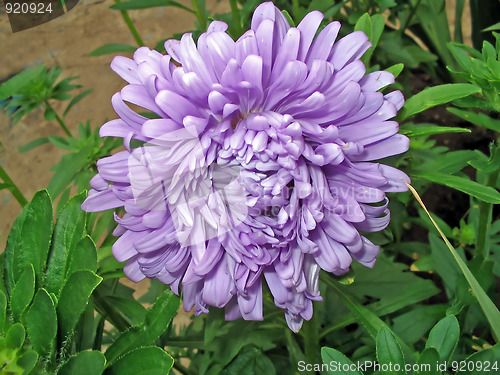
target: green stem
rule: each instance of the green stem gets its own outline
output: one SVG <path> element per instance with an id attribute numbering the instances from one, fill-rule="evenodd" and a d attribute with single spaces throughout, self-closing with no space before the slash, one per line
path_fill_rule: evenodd
<path id="1" fill-rule="evenodd" d="M 493 204 L 488 203 L 480 200 L 479 205 L 479 215 L 478 232 L 476 246 L 476 256 L 481 256 L 485 259 L 487 259 L 490 252 L 489 245 L 487 240 L 489 229 L 491 222 L 493 208 Z M 499 174 L 500 170 L 498 170 L 489 174 L 486 186 L 495 187 Z"/>
<path id="2" fill-rule="evenodd" d="M 22 207 L 24 207 L 28 202 L 22 193 L 1 165 L 0 168 L 0 179 L 7 185 L 6 187 L 11 193 Z"/>
<path id="3" fill-rule="evenodd" d="M 416 12 L 419 7 L 422 0 L 418 0 L 417 4 L 413 7 L 412 8 L 410 14 L 405 23 L 403 28 L 400 29 L 400 35 L 404 34 L 405 30 L 409 27 L 410 23 L 414 16 Z"/>
<path id="4" fill-rule="evenodd" d="M 239 11 L 236 0 L 230 0 L 230 4 L 231 8 L 233 22 L 234 28 L 236 35 L 234 35 L 235 39 L 239 38 L 242 34 L 242 30 L 241 19 Z"/>
<path id="5" fill-rule="evenodd" d="M 72 135 L 70 131 L 63 121 L 51 105 L 46 99 L 44 102 L 44 103 L 47 109 L 48 109 L 52 110 L 55 115 L 56 120 L 59 124 L 68 137 L 72 137 Z"/>
<path id="6" fill-rule="evenodd" d="M 321 363 L 319 352 L 320 345 L 319 344 L 319 340 L 317 318 L 318 314 L 313 314 L 312 318 L 308 321 L 305 321 L 303 326 L 304 344 L 304 351 L 307 364 L 314 364 Z M 316 371 L 313 370 L 305 373 L 314 375 Z"/>
<path id="7" fill-rule="evenodd" d="M 145 45 L 142 39 L 139 34 L 126 10 L 120 10 L 120 12 L 125 22 L 136 42 L 139 46 L 145 46 Z M 122 3 L 121 2 L 121 0 L 114 0 L 116 4 Z"/>
<path id="8" fill-rule="evenodd" d="M 198 21 L 200 25 L 200 29 L 203 31 L 205 31 L 207 27 L 206 18 L 198 2 L 198 0 L 191 0 L 192 6 L 196 14 Z"/>

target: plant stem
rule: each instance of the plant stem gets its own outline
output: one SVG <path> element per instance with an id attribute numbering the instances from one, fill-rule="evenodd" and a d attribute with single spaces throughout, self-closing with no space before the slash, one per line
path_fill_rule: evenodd
<path id="1" fill-rule="evenodd" d="M 490 251 L 489 246 L 487 239 L 492 216 L 493 204 L 481 201 L 479 203 L 479 218 L 477 239 L 476 246 L 476 256 L 482 256 L 483 259 L 487 259 Z M 491 173 L 488 177 L 486 186 L 495 187 L 498 177 L 500 170 L 498 170 Z"/>
<path id="2" fill-rule="evenodd" d="M 72 135 L 70 131 L 63 121 L 51 105 L 48 101 L 49 100 L 45 100 L 44 103 L 46 107 L 47 108 L 51 110 L 52 110 L 55 115 L 56 120 L 59 124 L 68 137 L 72 137 Z"/>
<path id="3" fill-rule="evenodd" d="M 242 28 L 240 15 L 236 0 L 230 0 L 231 12 L 232 12 L 233 24 L 236 35 L 233 35 L 235 39 L 239 38 L 242 34 Z"/>
<path id="4" fill-rule="evenodd" d="M 400 34 L 403 35 L 405 31 L 409 26 L 412 19 L 420 5 L 421 1 L 422 0 L 418 0 L 417 4 L 413 7 L 412 8 L 410 14 L 407 19 L 404 25 L 400 30 Z"/>
<path id="5" fill-rule="evenodd" d="M 205 31 L 207 27 L 206 19 L 204 13 L 201 9 L 199 5 L 198 0 L 191 0 L 192 6 L 194 10 L 196 13 L 197 18 L 200 25 L 200 29 L 203 31 Z"/>
<path id="6" fill-rule="evenodd" d="M 139 34 L 126 10 L 120 10 L 120 14 L 121 13 L 123 18 L 136 42 L 139 46 L 145 46 L 145 45 L 142 39 Z M 116 4 L 117 4 L 121 3 L 121 0 L 114 0 Z"/>
<path id="7" fill-rule="evenodd" d="M 17 186 L 13 181 L 8 174 L 0 164 L 0 179 L 7 185 L 6 187 L 11 193 L 22 207 L 24 207 L 28 202 L 22 193 Z"/>
<path id="8" fill-rule="evenodd" d="M 313 314 L 312 318 L 308 321 L 305 321 L 303 326 L 304 340 L 304 351 L 306 358 L 306 363 L 313 365 L 319 363 L 321 363 L 319 353 L 318 351 L 320 346 L 319 343 L 318 327 L 317 320 L 317 314 Z M 314 375 L 316 371 L 313 370 L 305 373 Z"/>

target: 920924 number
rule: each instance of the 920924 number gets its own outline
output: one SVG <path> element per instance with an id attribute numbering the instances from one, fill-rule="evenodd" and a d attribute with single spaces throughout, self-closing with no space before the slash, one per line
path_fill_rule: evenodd
<path id="1" fill-rule="evenodd" d="M 10 13 L 15 14 L 37 14 L 52 13 L 52 5 L 49 1 L 47 4 L 42 3 L 38 3 L 30 2 L 32 3 L 25 2 L 23 3 L 5 3 L 6 11 L 9 15 Z"/>

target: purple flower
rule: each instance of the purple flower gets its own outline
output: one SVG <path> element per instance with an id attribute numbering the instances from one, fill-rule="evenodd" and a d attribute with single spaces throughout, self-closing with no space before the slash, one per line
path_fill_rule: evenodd
<path id="1" fill-rule="evenodd" d="M 386 192 L 406 191 L 407 176 L 397 169 L 371 161 L 402 153 L 408 149 L 408 138 L 398 134 L 398 124 L 391 120 L 405 101 L 400 91 L 382 94 L 380 89 L 394 82 L 392 74 L 382 71 L 367 74 L 359 58 L 371 46 L 365 33 L 355 32 L 335 41 L 341 25 L 337 22 L 330 23 L 315 37 L 324 15 L 316 11 L 309 13 L 296 28 L 291 28 L 282 13 L 270 1 L 255 9 L 250 30 L 235 42 L 226 34 L 227 25 L 215 20 L 195 44 L 190 34 L 165 43 L 167 56 L 142 46 L 135 52 L 133 60 L 117 56 L 110 67 L 129 83 L 111 99 L 119 118 L 103 125 L 99 134 L 123 138 L 126 150 L 98 162 L 98 173 L 91 181 L 92 190 L 81 208 L 91 212 L 124 207 L 125 215 L 114 217 L 118 225 L 113 234 L 120 237 L 112 248 L 117 261 L 127 261 L 125 272 L 134 282 L 149 276 L 168 284 L 176 294 L 182 289 L 184 307 L 187 311 L 194 307 L 196 314 L 208 312 L 208 306 L 226 307 L 226 319 L 262 320 L 262 283 L 266 282 L 277 306 L 284 309 L 288 326 L 296 333 L 313 312 L 312 301 L 319 301 L 318 280 L 320 269 L 338 275 L 347 272 L 353 259 L 372 268 L 380 249 L 359 233 L 380 231 L 387 226 L 390 219 Z M 125 101 L 155 113 L 159 118 L 149 119 L 133 111 Z M 131 139 L 145 142 L 142 147 L 130 149 Z"/>

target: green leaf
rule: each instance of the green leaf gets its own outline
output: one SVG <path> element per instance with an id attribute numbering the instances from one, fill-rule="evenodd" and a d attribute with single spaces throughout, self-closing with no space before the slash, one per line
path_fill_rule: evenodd
<path id="1" fill-rule="evenodd" d="M 59 320 L 59 336 L 62 341 L 66 341 L 72 334 L 81 315 L 84 311 L 88 303 L 92 292 L 103 279 L 90 271 L 78 271 L 70 275 L 63 287 L 57 305 L 57 312 Z"/>
<path id="2" fill-rule="evenodd" d="M 81 205 L 85 199 L 86 193 L 84 192 L 72 198 L 64 207 L 56 222 L 51 251 L 47 267 L 45 287 L 49 293 L 53 293 L 58 297 L 68 276 L 67 272 L 71 258 L 76 247 L 79 242 L 86 234 L 85 227 L 86 213 L 81 209 Z"/>
<path id="3" fill-rule="evenodd" d="M 47 137 L 40 137 L 42 138 L 38 138 L 30 142 L 23 146 L 21 146 L 18 148 L 18 152 L 20 153 L 24 153 L 49 142 L 49 138 Z"/>
<path id="4" fill-rule="evenodd" d="M 86 167 L 89 162 L 88 160 L 88 156 L 91 150 L 94 146 L 93 144 L 89 144 L 88 146 L 76 153 L 72 153 L 64 155 L 59 163 L 50 169 L 56 172 L 49 183 L 48 190 L 52 197 L 56 197 L 70 185 L 75 177 L 82 168 Z"/>
<path id="5" fill-rule="evenodd" d="M 376 315 L 351 296 L 346 290 L 347 287 L 340 285 L 333 281 L 328 277 L 323 277 L 322 280 L 340 297 L 344 304 L 356 318 L 359 323 L 366 329 L 372 338 L 376 341 L 377 335 L 380 329 L 384 327 L 390 331 L 389 327 Z M 404 351 L 407 357 L 411 360 L 414 358 L 413 352 L 403 340 L 395 335 L 397 341 Z"/>
<path id="6" fill-rule="evenodd" d="M 113 363 L 117 358 L 130 351 L 139 347 L 153 344 L 168 327 L 171 320 L 176 314 L 179 307 L 179 298 L 173 294 L 170 290 L 165 290 L 158 298 L 153 306 L 148 310 L 144 321 L 140 326 L 132 327 L 118 336 L 112 344 L 108 348 L 105 353 L 106 358 L 109 363 Z"/>
<path id="7" fill-rule="evenodd" d="M 4 331 L 6 319 L 7 318 L 6 314 L 7 306 L 7 298 L 4 292 L 0 290 L 0 336 L 4 336 Z"/>
<path id="8" fill-rule="evenodd" d="M 31 306 L 27 314 L 26 322 L 28 335 L 30 342 L 38 353 L 43 356 L 51 352 L 53 348 L 54 338 L 56 337 L 57 329 L 57 318 L 54 304 L 51 298 L 44 288 L 38 290 Z"/>
<path id="9" fill-rule="evenodd" d="M 248 375 L 275 375 L 276 371 L 272 361 L 258 349 L 254 347 L 251 347 L 239 353 L 237 357 L 227 366 L 225 370 L 221 372 L 221 375 L 243 374 Z"/>
<path id="10" fill-rule="evenodd" d="M 26 205 L 21 213 L 15 221 L 8 238 L 5 253 L 5 278 L 7 290 L 10 293 L 22 274 L 31 263 L 35 271 L 36 282 L 38 286 L 45 268 L 52 232 L 53 221 L 52 202 L 46 190 L 41 190 L 35 194 L 31 202 Z"/>
<path id="11" fill-rule="evenodd" d="M 7 332 L 5 338 L 7 347 L 14 349 L 18 349 L 22 347 L 24 343 L 26 333 L 24 327 L 21 323 L 16 323 L 10 327 Z"/>
<path id="12" fill-rule="evenodd" d="M 466 358 L 464 362 L 465 362 L 467 370 L 467 375 L 478 375 L 493 374 L 499 370 L 500 366 L 500 345 L 497 344 L 490 348 L 481 350 L 473 354 Z M 471 371 L 467 368 L 467 364 L 474 363 L 475 365 L 473 370 Z M 456 373 L 458 374 L 461 372 L 457 371 Z M 485 367 L 488 366 L 488 369 Z"/>
<path id="13" fill-rule="evenodd" d="M 132 325 L 139 325 L 144 321 L 146 313 L 146 309 L 138 302 L 135 299 L 125 298 L 114 296 L 107 296 L 106 300 L 109 304 L 113 306 L 123 315 L 129 320 Z"/>
<path id="14" fill-rule="evenodd" d="M 450 127 L 432 125 L 428 126 L 420 126 L 416 125 L 412 126 L 407 126 L 410 124 L 405 124 L 404 128 L 400 129 L 400 134 L 403 134 L 409 137 L 427 136 L 446 133 L 471 133 L 471 130 L 466 128 Z"/>
<path id="15" fill-rule="evenodd" d="M 345 355 L 338 351 L 334 349 L 326 347 L 321 347 L 321 354 L 322 360 L 324 364 L 329 364 L 333 362 L 334 366 L 330 366 L 326 373 L 330 375 L 363 375 L 359 371 L 355 370 L 357 366 L 348 359 Z"/>
<path id="16" fill-rule="evenodd" d="M 487 32 L 491 31 L 500 30 L 500 22 L 498 22 L 482 30 L 483 32 Z"/>
<path id="17" fill-rule="evenodd" d="M 121 53 L 125 52 L 126 53 L 131 53 L 136 51 L 137 47 L 132 45 L 115 43 L 110 43 L 112 44 L 105 44 L 95 49 L 87 55 L 90 56 L 99 56 L 108 54 Z"/>
<path id="18" fill-rule="evenodd" d="M 426 348 L 435 347 L 439 353 L 441 362 L 449 361 L 458 343 L 460 332 L 460 328 L 457 320 L 454 315 L 449 315 L 437 323 L 430 332 L 426 344 Z"/>
<path id="19" fill-rule="evenodd" d="M 400 113 L 399 118 L 402 121 L 412 116 L 425 110 L 441 104 L 449 103 L 453 100 L 481 92 L 480 88 L 474 85 L 468 84 L 445 84 L 440 86 L 429 87 L 408 99 L 405 103 L 403 108 Z"/>
<path id="20" fill-rule="evenodd" d="M 33 78 L 37 76 L 45 69 L 45 65 L 40 65 L 27 69 L 21 72 L 8 80 L 4 82 L 0 85 L 0 102 L 12 96 L 17 93 L 23 88 L 32 82 Z"/>
<path id="21" fill-rule="evenodd" d="M 406 343 L 411 345 L 423 338 L 426 334 L 446 312 L 448 305 L 440 304 L 434 305 L 420 305 L 405 313 L 398 316 L 393 319 L 393 328 L 394 332 L 404 339 Z"/>
<path id="22" fill-rule="evenodd" d="M 68 105 L 65 110 L 63 114 L 63 117 L 64 119 L 72 107 L 82 100 L 85 97 L 90 94 L 93 90 L 93 88 L 87 90 L 82 92 L 73 98 Z"/>
<path id="23" fill-rule="evenodd" d="M 377 335 L 376 342 L 377 360 L 382 365 L 387 364 L 390 370 L 383 372 L 387 375 L 407 374 L 404 370 L 405 363 L 402 351 L 393 333 L 386 327 L 382 327 Z M 398 368 L 397 365 L 401 371 L 397 371 Z"/>
<path id="24" fill-rule="evenodd" d="M 58 371 L 56 375 L 99 375 L 103 373 L 106 361 L 104 356 L 101 352 L 97 351 L 83 351 L 69 358 L 61 367 Z"/>
<path id="25" fill-rule="evenodd" d="M 360 31 L 364 32 L 370 39 L 372 32 L 372 22 L 369 14 L 368 13 L 364 13 L 358 20 L 355 25 L 354 28 L 355 31 Z"/>
<path id="26" fill-rule="evenodd" d="M 30 372 L 35 366 L 37 362 L 38 358 L 38 354 L 33 350 L 29 350 L 24 353 L 17 359 L 16 364 L 23 369 L 24 369 L 23 375 L 26 375 L 30 373 Z"/>
<path id="27" fill-rule="evenodd" d="M 110 375 L 114 374 L 119 375 L 131 375 L 164 374 L 168 374 L 173 365 L 174 361 L 172 357 L 161 348 L 154 346 L 148 346 L 144 347 L 140 347 L 129 352 L 115 361 L 112 365 L 105 370 L 104 375 Z"/>
<path id="28" fill-rule="evenodd" d="M 404 64 L 400 63 L 394 65 L 384 70 L 386 71 L 392 74 L 396 79 L 404 69 Z"/>
<path id="29" fill-rule="evenodd" d="M 476 113 L 455 108 L 448 108 L 448 111 L 465 120 L 475 125 L 484 127 L 492 130 L 500 133 L 500 120 L 494 119 L 482 113 Z"/>
<path id="30" fill-rule="evenodd" d="M 173 6 L 187 11 L 191 13 L 196 14 L 196 12 L 182 4 L 175 1 L 167 0 L 131 0 L 115 4 L 110 7 L 111 9 L 122 10 L 147 9 L 148 8 L 166 6 Z"/>
<path id="31" fill-rule="evenodd" d="M 424 173 L 419 173 L 414 176 L 441 184 L 453 188 L 486 202 L 496 204 L 500 203 L 500 193 L 491 187 L 485 186 L 470 180 L 467 178 L 435 172 L 428 172 Z"/>
<path id="32" fill-rule="evenodd" d="M 10 305 L 11 313 L 15 321 L 20 321 L 23 311 L 28 307 L 32 300 L 35 293 L 35 276 L 33 266 L 30 264 L 25 270 L 16 284 L 12 292 L 10 300 Z"/>
<path id="33" fill-rule="evenodd" d="M 79 241 L 75 247 L 70 257 L 70 262 L 66 278 L 72 274 L 78 271 L 85 270 L 89 270 L 96 273 L 97 269 L 97 254 L 96 247 L 93 240 L 88 236 L 86 236 Z"/>
<path id="34" fill-rule="evenodd" d="M 439 363 L 439 354 L 434 347 L 430 347 L 425 349 L 420 356 L 418 362 L 418 369 L 419 370 L 415 371 L 415 375 L 439 375 L 442 373 L 436 368 Z"/>

